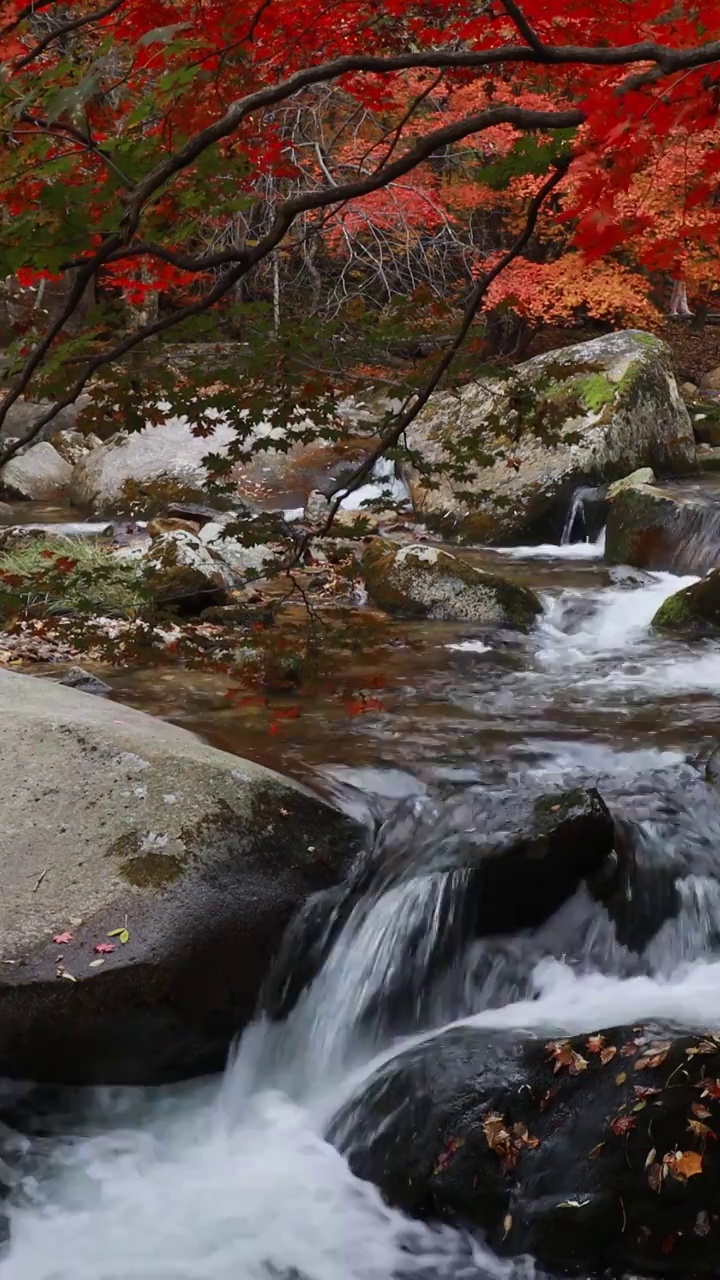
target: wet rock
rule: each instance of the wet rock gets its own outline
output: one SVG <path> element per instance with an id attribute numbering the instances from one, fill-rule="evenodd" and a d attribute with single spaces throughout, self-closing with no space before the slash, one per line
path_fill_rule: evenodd
<path id="1" fill-rule="evenodd" d="M 655 481 L 655 476 L 652 468 L 644 467 L 633 472 L 629 475 L 621 479 L 614 482 L 608 487 L 606 496 L 608 500 L 612 500 L 620 493 L 629 488 L 633 488 L 639 485 L 653 485 Z"/>
<path id="2" fill-rule="evenodd" d="M 220 1069 L 232 1039 L 253 1014 L 259 991 L 290 918 L 311 894 L 340 882 L 363 840 L 362 829 L 301 786 L 247 761 L 210 748 L 185 731 L 135 711 L 41 680 L 0 671 L 0 717 L 2 721 L 3 839 L 0 845 L 3 890 L 0 912 L 0 1075 L 42 1081 L 152 1083 Z M 128 942 L 107 935 L 127 925 Z M 96 953 L 98 943 L 114 946 L 114 952 Z"/>
<path id="3" fill-rule="evenodd" d="M 75 666 L 65 673 L 57 683 L 66 687 L 97 696 L 106 697 L 112 692 L 111 686 L 81 667 Z"/>
<path id="4" fill-rule="evenodd" d="M 682 1034 L 664 1027 L 621 1027 L 563 1040 L 467 1027 L 446 1030 L 405 1051 L 381 1068 L 330 1125 L 329 1137 L 346 1153 L 354 1173 L 377 1184 L 390 1203 L 417 1217 L 481 1228 L 493 1250 L 507 1256 L 529 1255 L 552 1271 L 714 1275 L 720 1263 L 720 1223 L 714 1205 L 720 1169 L 720 1086 L 720 1039 Z"/>
<path id="5" fill-rule="evenodd" d="M 51 501 L 64 498 L 67 493 L 73 473 L 72 467 L 48 441 L 33 446 L 25 452 L 14 457 L 0 469 L 0 492 L 3 496 L 22 500 Z"/>
<path id="6" fill-rule="evenodd" d="M 707 445 L 700 445 L 698 451 L 698 462 L 702 472 L 716 472 L 720 471 L 720 448 Z"/>
<path id="7" fill-rule="evenodd" d="M 368 593 L 373 602 L 389 612 L 409 617 L 424 617 L 441 620 L 471 622 L 481 625 L 512 626 L 525 631 L 542 609 L 539 598 L 526 587 L 480 569 L 444 550 L 422 544 L 400 545 L 376 537 L 367 547 L 362 560 L 362 573 Z"/>
<path id="8" fill-rule="evenodd" d="M 182 616 L 193 616 L 209 606 L 227 604 L 229 590 L 233 582 L 233 577 L 224 561 L 196 535 L 181 530 L 159 536 L 153 540 L 149 551 L 142 555 L 141 564 L 146 586 L 153 600 L 162 607 L 171 609 Z"/>
<path id="9" fill-rule="evenodd" d="M 611 564 L 626 564 L 640 569 L 670 571 L 680 574 L 702 573 L 720 563 L 720 503 L 674 492 L 654 486 L 638 485 L 618 493 L 610 504 L 605 551 L 606 560 Z"/>
<path id="10" fill-rule="evenodd" d="M 462 465 L 462 480 L 436 474 L 434 487 L 427 486 L 420 471 L 411 469 L 408 477 L 417 514 L 443 531 L 476 542 L 501 544 L 516 541 L 558 542 L 573 490 L 584 484 L 594 485 L 620 479 L 638 467 L 649 466 L 659 473 L 684 474 L 696 468 L 695 445 L 690 420 L 675 379 L 669 347 L 648 333 L 632 331 L 613 334 L 536 357 L 519 366 L 507 381 L 484 379 L 454 391 L 436 394 L 407 433 L 408 444 L 432 468 L 452 460 Z"/>
<path id="11" fill-rule="evenodd" d="M 308 497 L 305 507 L 304 514 L 304 520 L 311 525 L 318 525 L 324 523 L 327 519 L 330 513 L 331 501 L 324 493 L 319 490 L 312 490 Z"/>
<path id="12" fill-rule="evenodd" d="M 48 532 L 42 528 L 12 524 L 8 527 L 0 529 L 0 551 L 6 551 L 26 545 L 32 542 L 45 540 Z"/>
<path id="13" fill-rule="evenodd" d="M 227 568 L 238 583 L 249 579 L 274 573 L 279 569 L 285 548 L 280 542 L 271 546 L 264 543 L 263 538 L 266 532 L 263 519 L 237 519 L 232 516 L 205 524 L 200 533 L 200 540 Z M 265 523 L 275 524 L 276 516 L 265 517 Z M 283 529 L 285 523 L 278 521 Z"/>
<path id="14" fill-rule="evenodd" d="M 653 627 L 659 630 L 676 633 L 689 638 L 700 638 L 704 636 L 720 634 L 720 569 L 711 572 L 697 583 L 678 592 L 666 599 L 655 614 L 652 623 Z"/>

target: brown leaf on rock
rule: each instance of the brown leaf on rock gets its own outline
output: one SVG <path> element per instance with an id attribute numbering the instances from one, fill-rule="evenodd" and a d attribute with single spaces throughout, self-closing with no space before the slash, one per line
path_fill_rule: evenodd
<path id="1" fill-rule="evenodd" d="M 698 1118 L 702 1120 L 710 1118 L 712 1114 L 711 1110 L 702 1104 L 703 1103 L 694 1102 L 691 1107 L 692 1113 Z"/>
<path id="2" fill-rule="evenodd" d="M 627 1079 L 627 1074 L 624 1072 L 618 1074 L 615 1078 L 615 1082 L 617 1086 L 621 1086 L 626 1083 Z"/>
<path id="3" fill-rule="evenodd" d="M 718 1045 L 706 1039 L 702 1039 L 696 1046 L 689 1047 L 685 1052 L 687 1057 L 693 1057 L 699 1055 L 704 1055 L 713 1054 L 718 1052 Z"/>
<path id="4" fill-rule="evenodd" d="M 626 1057 L 634 1056 L 640 1046 L 640 1042 L 638 1040 L 634 1040 L 625 1043 L 620 1050 L 621 1056 Z"/>
<path id="5" fill-rule="evenodd" d="M 621 1114 L 614 1119 L 609 1126 L 616 1135 L 622 1136 L 628 1133 L 635 1127 L 637 1122 L 635 1117 L 631 1115 L 623 1115 Z"/>
<path id="6" fill-rule="evenodd" d="M 689 1151 L 685 1152 L 678 1151 L 666 1153 L 663 1159 L 664 1170 L 681 1182 L 687 1182 L 689 1178 L 701 1174 L 703 1170 L 703 1159 L 700 1153 Z"/>
<path id="7" fill-rule="evenodd" d="M 567 1067 L 571 1075 L 577 1075 L 588 1068 L 588 1061 L 573 1050 L 567 1041 L 554 1041 L 547 1044 L 548 1051 L 555 1064 L 554 1073 L 559 1072 L 563 1067 Z"/>
<path id="8" fill-rule="evenodd" d="M 653 1070 L 658 1068 L 663 1065 L 667 1058 L 671 1046 L 671 1042 L 667 1041 L 651 1045 L 635 1063 L 635 1070 Z"/>
<path id="9" fill-rule="evenodd" d="M 443 1152 L 439 1156 L 433 1170 L 433 1176 L 442 1172 L 449 1162 L 453 1154 L 465 1144 L 466 1139 L 461 1137 L 459 1138 L 451 1138 Z"/>
<path id="10" fill-rule="evenodd" d="M 589 1037 L 586 1043 L 586 1049 L 589 1054 L 600 1054 L 606 1043 L 606 1038 L 601 1034 L 597 1034 Z"/>
<path id="11" fill-rule="evenodd" d="M 602 1050 L 600 1054 L 601 1064 L 606 1065 L 613 1060 L 617 1053 L 617 1046 L 608 1046 Z"/>
<path id="12" fill-rule="evenodd" d="M 635 1096 L 639 1099 L 645 1099 L 663 1092 L 658 1086 L 644 1086 L 634 1085 L 633 1089 Z"/>
<path id="13" fill-rule="evenodd" d="M 482 1128 L 489 1147 L 499 1158 L 504 1171 L 514 1169 L 517 1165 L 520 1156 L 525 1148 L 535 1149 L 540 1145 L 539 1139 L 529 1134 L 527 1127 L 524 1123 L 518 1122 L 509 1128 L 503 1115 L 494 1112 L 488 1114 L 483 1121 Z"/>
<path id="14" fill-rule="evenodd" d="M 717 1141 L 717 1135 L 714 1131 L 701 1121 L 696 1119 L 690 1119 L 686 1128 L 691 1132 L 700 1140 L 705 1143 L 709 1137 Z"/>
<path id="15" fill-rule="evenodd" d="M 648 1168 L 648 1183 L 652 1191 L 659 1194 L 662 1184 L 662 1169 L 659 1163 L 653 1161 Z"/>

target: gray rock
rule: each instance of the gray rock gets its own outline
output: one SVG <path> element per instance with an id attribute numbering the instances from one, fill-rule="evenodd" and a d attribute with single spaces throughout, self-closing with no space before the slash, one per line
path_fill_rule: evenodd
<path id="1" fill-rule="evenodd" d="M 535 357 L 516 368 L 509 380 L 489 379 L 434 396 L 407 433 L 408 446 L 432 466 L 447 463 L 453 455 L 463 477 L 438 476 L 438 487 L 429 487 L 418 470 L 410 469 L 408 477 L 417 514 L 442 530 L 472 541 L 500 544 L 517 540 L 558 541 L 571 495 L 579 485 L 616 481 L 641 466 L 650 466 L 660 473 L 686 473 L 696 468 L 695 444 L 690 420 L 673 372 L 669 347 L 650 334 L 629 330 Z"/>
<path id="2" fill-rule="evenodd" d="M 78 463 L 73 473 L 71 489 L 71 503 L 80 509 L 102 516 L 118 515 L 153 514 L 179 502 L 207 503 L 208 472 L 202 461 L 211 452 L 222 452 L 237 437 L 230 427 L 219 424 L 213 436 L 206 439 L 194 435 L 188 423 L 180 419 L 172 419 L 167 422 L 135 433 L 119 433 L 94 450 Z"/>
<path id="3" fill-rule="evenodd" d="M 197 535 L 178 529 L 153 539 L 147 552 L 137 547 L 147 588 L 155 601 L 162 606 L 173 608 L 184 615 L 194 614 L 211 605 L 226 604 L 229 589 L 233 584 L 235 576 L 220 556 Z M 125 558 L 133 548 L 126 548 L 117 554 Z"/>
<path id="4" fill-rule="evenodd" d="M 0 439 L 4 445 L 9 438 L 24 438 L 34 425 L 52 406 L 51 400 L 32 401 L 20 398 L 10 409 L 0 431 Z M 92 400 L 89 395 L 79 396 L 74 404 L 61 410 L 46 427 L 42 428 L 38 436 L 34 438 L 34 443 L 49 439 L 56 433 L 76 429 L 79 416 Z"/>
<path id="5" fill-rule="evenodd" d="M 655 476 L 652 468 L 644 467 L 633 472 L 629 475 L 621 479 L 614 482 L 608 488 L 606 494 L 607 499 L 611 500 L 623 491 L 629 488 L 633 488 L 639 485 L 653 485 L 655 481 Z"/>
<path id="6" fill-rule="evenodd" d="M 112 691 L 111 686 L 92 674 L 80 667 L 76 666 L 67 671 L 58 682 L 61 685 L 78 690 L 85 693 L 103 697 L 108 696 Z"/>
<path id="7" fill-rule="evenodd" d="M 299 785 L 250 762 L 208 747 L 188 732 L 133 710 L 38 679 L 0 671 L 0 719 L 2 723 L 3 823 L 0 844 L 0 1075 L 49 1081 L 149 1083 L 188 1076 L 221 1067 L 231 1039 L 253 1015 L 259 991 L 289 919 L 310 894 L 339 882 L 360 846 L 362 829 Z M 126 926 L 130 937 L 126 944 L 107 935 Z M 116 946 L 104 956 L 93 949 L 101 942 Z M 68 931 L 69 942 L 52 942 Z"/>
<path id="8" fill-rule="evenodd" d="M 0 471 L 0 493 L 7 497 L 24 500 L 51 501 L 64 498 L 68 491 L 73 472 L 72 467 L 48 441 L 33 446 L 25 452 L 12 458 Z"/>
<path id="9" fill-rule="evenodd" d="M 670 571 L 680 574 L 704 573 L 720 564 L 720 502 L 648 485 L 639 485 L 622 490 L 610 503 L 606 537 L 605 558 L 609 564 L 625 564 L 636 568 L 655 571 Z"/>
<path id="10" fill-rule="evenodd" d="M 370 597 L 374 603 L 392 613 L 413 617 L 426 617 L 440 620 L 472 622 L 480 625 L 509 626 L 526 629 L 543 609 L 539 600 L 528 588 L 477 568 L 468 562 L 444 550 L 422 544 L 400 545 L 376 537 L 369 543 L 362 560 L 363 578 Z"/>
<path id="11" fill-rule="evenodd" d="M 210 550 L 230 572 L 231 577 L 239 585 L 248 575 L 255 577 L 274 571 L 279 565 L 281 550 L 261 543 L 247 544 L 227 533 L 227 522 L 214 521 L 205 525 L 200 532 L 199 538 L 203 546 Z"/>
<path id="12" fill-rule="evenodd" d="M 64 432 L 55 433 L 50 442 L 61 456 L 73 467 L 83 458 L 102 443 L 97 436 L 74 430 L 68 430 Z"/>

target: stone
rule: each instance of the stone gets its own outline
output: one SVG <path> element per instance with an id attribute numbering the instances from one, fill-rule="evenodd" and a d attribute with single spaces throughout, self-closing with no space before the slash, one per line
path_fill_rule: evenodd
<path id="1" fill-rule="evenodd" d="M 370 598 L 379 607 L 401 616 L 468 622 L 486 626 L 510 626 L 526 630 L 543 609 L 538 597 L 529 589 L 502 577 L 482 570 L 445 550 L 423 544 L 401 545 L 375 537 L 367 546 L 362 561 L 362 574 Z"/>
<path id="2" fill-rule="evenodd" d="M 74 469 L 70 494 L 72 504 L 82 510 L 101 516 L 153 515 L 163 512 L 170 503 L 185 502 L 207 503 L 210 499 L 207 490 L 208 472 L 202 461 L 210 452 L 222 453 L 236 438 L 236 432 L 220 422 L 209 438 L 196 437 L 185 419 L 175 418 L 156 426 L 149 426 L 138 432 L 116 434 L 81 460 Z"/>
<path id="3" fill-rule="evenodd" d="M 312 490 L 308 497 L 305 507 L 304 514 L 304 519 L 308 524 L 315 525 L 319 525 L 325 522 L 330 514 L 331 504 L 330 499 L 323 493 L 319 490 Z"/>
<path id="4" fill-rule="evenodd" d="M 680 391 L 687 400 L 693 400 L 697 395 L 698 389 L 695 383 L 689 381 L 685 381 L 681 384 Z"/>
<path id="5" fill-rule="evenodd" d="M 694 402 L 689 408 L 695 439 L 699 445 L 709 445 L 715 447 L 720 446 L 720 406 L 715 398 L 711 399 L 706 397 Z"/>
<path id="6" fill-rule="evenodd" d="M 568 1039 L 459 1025 L 428 1037 L 383 1063 L 330 1123 L 328 1136 L 346 1155 L 354 1174 L 379 1186 L 387 1202 L 418 1218 L 479 1228 L 493 1251 L 508 1257 L 529 1256 L 550 1273 L 716 1275 L 720 1264 L 720 1235 L 711 1205 L 720 1170 L 720 1148 L 712 1136 L 720 1123 L 720 1102 L 706 1086 L 720 1072 L 720 1041 L 714 1033 L 691 1035 L 653 1024 L 616 1027 Z M 695 1121 L 701 1097 L 703 1119 Z"/>
<path id="7" fill-rule="evenodd" d="M 612 500 L 620 493 L 629 488 L 633 488 L 639 485 L 653 485 L 655 482 L 655 475 L 652 468 L 646 467 L 637 470 L 625 477 L 612 483 L 607 490 L 606 496 L 608 500 Z"/>
<path id="8" fill-rule="evenodd" d="M 58 683 L 66 687 L 78 690 L 84 693 L 102 697 L 108 696 L 112 691 L 112 687 L 97 677 L 78 666 L 69 669 L 60 679 Z"/>
<path id="9" fill-rule="evenodd" d="M 720 366 L 705 373 L 700 380 L 700 390 L 720 391 Z"/>
<path id="10" fill-rule="evenodd" d="M 657 486 L 638 485 L 620 492 L 610 504 L 606 535 L 605 558 L 610 565 L 621 564 L 652 571 L 669 571 L 679 574 L 703 573 L 720 564 L 720 502 L 688 493 L 672 492 Z"/>
<path id="11" fill-rule="evenodd" d="M 698 460 L 700 468 L 702 472 L 715 473 L 720 471 L 720 447 L 713 447 L 709 445 L 701 445 L 698 450 Z"/>
<path id="12" fill-rule="evenodd" d="M 245 580 L 275 573 L 279 568 L 282 555 L 282 548 L 278 546 L 272 547 L 262 543 L 244 542 L 229 533 L 235 521 L 229 523 L 219 522 L 210 522 L 203 527 L 199 536 L 203 545 L 211 550 L 227 568 L 239 586 Z M 261 529 L 256 536 L 261 537 Z"/>
<path id="13" fill-rule="evenodd" d="M 34 445 L 25 452 L 10 459 L 0 471 L 0 492 L 3 496 L 22 500 L 51 501 L 65 499 L 73 473 L 72 467 L 48 441 Z"/>
<path id="14" fill-rule="evenodd" d="M 364 829 L 302 786 L 256 764 L 211 748 L 187 731 L 128 708 L 36 678 L 0 671 L 0 719 L 2 723 L 3 823 L 0 850 L 3 889 L 0 906 L 0 1075 L 48 1082 L 150 1084 L 222 1069 L 231 1041 L 253 1015 L 260 990 L 290 919 L 312 893 L 339 884 L 364 842 Z M 114 945 L 113 953 L 97 954 L 96 945 Z M 113 931 L 127 927 L 126 944 Z"/>
<path id="15" fill-rule="evenodd" d="M 158 605 L 171 609 L 182 616 L 192 616 L 213 605 L 222 605 L 228 602 L 228 592 L 233 583 L 233 575 L 219 556 L 196 535 L 183 530 L 177 530 L 152 539 L 149 550 L 144 552 L 140 549 L 142 570 L 147 590 Z M 122 549 L 118 555 L 124 555 L 135 550 L 131 547 Z"/>
<path id="16" fill-rule="evenodd" d="M 102 443 L 98 436 L 70 429 L 63 432 L 57 432 L 51 438 L 50 442 L 60 455 L 64 459 L 73 467 L 83 458 L 95 448 L 99 447 Z"/>
<path id="17" fill-rule="evenodd" d="M 11 438 L 15 439 L 23 438 L 34 425 L 53 406 L 51 400 L 32 401 L 21 397 L 10 409 L 0 429 L 0 439 L 4 445 Z M 34 443 L 49 439 L 57 433 L 76 429 L 79 417 L 92 401 L 90 395 L 82 395 L 71 405 L 62 409 L 34 439 Z"/>
<path id="18" fill-rule="evenodd" d="M 720 569 L 716 569 L 696 583 L 679 591 L 665 600 L 656 613 L 651 625 L 656 629 L 681 635 L 688 638 L 697 638 L 720 635 Z"/>
<path id="19" fill-rule="evenodd" d="M 452 459 L 463 467 L 461 480 L 437 473 L 430 488 L 416 466 L 407 472 L 416 515 L 446 534 L 478 543 L 501 544 L 520 541 L 559 542 L 572 494 L 580 486 L 612 482 L 645 465 L 660 473 L 686 474 L 696 469 L 695 444 L 689 416 L 675 380 L 669 348 L 660 340 L 642 331 L 616 333 L 540 355 L 518 366 L 507 379 L 480 379 L 453 391 L 436 393 L 407 432 L 408 448 L 417 452 L 431 469 Z"/>

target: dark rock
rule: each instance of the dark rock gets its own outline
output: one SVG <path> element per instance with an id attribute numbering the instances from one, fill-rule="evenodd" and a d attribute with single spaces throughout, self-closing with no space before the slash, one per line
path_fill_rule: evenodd
<path id="1" fill-rule="evenodd" d="M 104 697 L 109 695 L 112 691 L 111 686 L 92 674 L 77 666 L 72 668 L 62 676 L 58 683 L 64 686 L 86 693 Z"/>
<path id="2" fill-rule="evenodd" d="M 640 485 L 623 491 L 610 503 L 605 554 L 609 564 L 626 564 L 640 569 L 670 571 L 680 574 L 701 573 L 720 564 L 720 503 L 647 485 Z"/>
<path id="3" fill-rule="evenodd" d="M 507 1255 L 528 1254 L 553 1271 L 597 1271 L 715 1275 L 720 1265 L 720 1223 L 715 1204 L 720 1167 L 720 1085 L 720 1038 L 685 1035 L 663 1027 L 623 1027 L 561 1041 L 467 1027 L 452 1028 L 426 1040 L 384 1065 L 330 1124 L 329 1137 L 347 1155 L 354 1173 L 377 1184 L 388 1201 L 414 1216 L 482 1229 L 494 1251 Z"/>
<path id="4" fill-rule="evenodd" d="M 666 599 L 655 614 L 651 625 L 657 629 L 678 634 L 691 639 L 720 634 L 720 570 L 716 569 L 710 572 L 707 576 L 691 586 L 683 589 Z"/>

